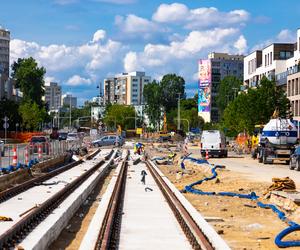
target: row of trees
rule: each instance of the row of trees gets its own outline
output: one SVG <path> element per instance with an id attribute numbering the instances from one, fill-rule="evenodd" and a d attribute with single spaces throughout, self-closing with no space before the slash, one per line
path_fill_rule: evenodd
<path id="1" fill-rule="evenodd" d="M 41 123 L 46 121 L 50 119 L 47 113 L 45 104 L 42 100 L 42 96 L 44 95 L 44 78 L 46 71 L 44 67 L 38 67 L 37 63 L 32 57 L 25 59 L 18 59 L 12 66 L 12 73 L 11 75 L 15 82 L 17 87 L 23 92 L 23 98 L 20 104 L 15 101 L 3 99 L 0 102 L 0 117 L 2 118 L 6 115 L 9 119 L 10 129 L 16 129 L 17 125 L 21 128 L 28 130 L 34 130 L 39 128 Z"/>
<path id="2" fill-rule="evenodd" d="M 182 77 L 175 74 L 166 74 L 160 82 L 154 81 L 144 86 L 144 100 L 147 104 L 144 112 L 148 115 L 151 125 L 156 129 L 160 128 L 163 115 L 164 112 L 166 112 L 167 118 L 168 129 L 176 129 L 177 123 L 176 125 L 178 113 L 178 98 L 180 98 L 180 114 L 182 127 L 180 128 L 187 130 L 188 125 L 191 127 L 202 127 L 204 122 L 202 118 L 198 117 L 197 104 L 197 95 L 193 98 L 187 99 L 185 93 L 185 81 Z"/>

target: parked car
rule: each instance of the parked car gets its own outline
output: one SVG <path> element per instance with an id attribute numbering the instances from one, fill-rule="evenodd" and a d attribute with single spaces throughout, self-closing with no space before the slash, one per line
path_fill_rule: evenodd
<path id="1" fill-rule="evenodd" d="M 108 136 L 104 136 L 98 139 L 93 141 L 92 144 L 92 145 L 97 147 L 104 146 L 111 146 L 109 145 L 122 146 L 124 143 L 124 138 L 120 136 L 112 135 Z"/>
<path id="2" fill-rule="evenodd" d="M 4 156 L 5 150 L 4 145 L 4 141 L 0 140 L 0 151 L 2 158 Z"/>
<path id="3" fill-rule="evenodd" d="M 42 152 L 48 154 L 49 154 L 49 138 L 45 136 L 32 136 L 29 143 L 30 147 L 30 153 L 38 153 L 38 146 L 41 145 L 42 147 Z"/>
<path id="4" fill-rule="evenodd" d="M 76 142 L 80 140 L 80 138 L 78 134 L 79 133 L 68 133 L 66 140 L 69 142 Z"/>
<path id="5" fill-rule="evenodd" d="M 290 156 L 290 163 L 289 167 L 291 170 L 296 169 L 294 170 L 300 171 L 300 146 L 297 146 L 295 149 L 294 153 Z"/>
<path id="6" fill-rule="evenodd" d="M 59 132 L 59 136 L 58 137 L 59 141 L 64 140 L 66 140 L 68 135 L 68 133 L 66 132 Z"/>

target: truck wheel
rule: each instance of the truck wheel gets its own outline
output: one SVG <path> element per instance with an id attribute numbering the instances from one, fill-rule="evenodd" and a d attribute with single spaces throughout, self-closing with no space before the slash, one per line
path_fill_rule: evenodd
<path id="1" fill-rule="evenodd" d="M 263 159 L 262 158 L 263 164 L 267 164 L 268 162 L 267 163 L 267 158 L 265 154 L 264 153 L 262 157 Z"/>
<path id="2" fill-rule="evenodd" d="M 262 152 L 261 150 L 258 154 L 258 162 L 261 163 L 263 162 L 262 153 Z"/>
<path id="3" fill-rule="evenodd" d="M 289 163 L 289 168 L 290 170 L 294 170 L 295 167 L 293 165 L 291 160 Z M 298 163 L 298 165 L 299 165 L 299 164 Z"/>
<path id="4" fill-rule="evenodd" d="M 300 164 L 298 159 L 296 162 L 296 171 L 300 171 Z"/>

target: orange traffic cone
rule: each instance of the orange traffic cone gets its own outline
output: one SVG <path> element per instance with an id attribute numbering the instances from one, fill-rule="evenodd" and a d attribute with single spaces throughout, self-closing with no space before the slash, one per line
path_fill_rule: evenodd
<path id="1" fill-rule="evenodd" d="M 209 158 L 208 150 L 206 148 L 206 155 L 205 159 L 208 160 Z"/>
<path id="2" fill-rule="evenodd" d="M 12 165 L 15 166 L 17 165 L 17 153 L 16 146 L 14 146 L 13 149 L 13 158 Z"/>

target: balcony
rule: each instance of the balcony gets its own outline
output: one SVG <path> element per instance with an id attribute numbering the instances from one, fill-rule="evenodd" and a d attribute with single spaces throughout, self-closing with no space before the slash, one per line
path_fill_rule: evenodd
<path id="1" fill-rule="evenodd" d="M 290 75 L 300 72 L 300 66 L 298 65 L 296 65 L 291 68 L 292 69 L 287 70 L 287 74 Z"/>

